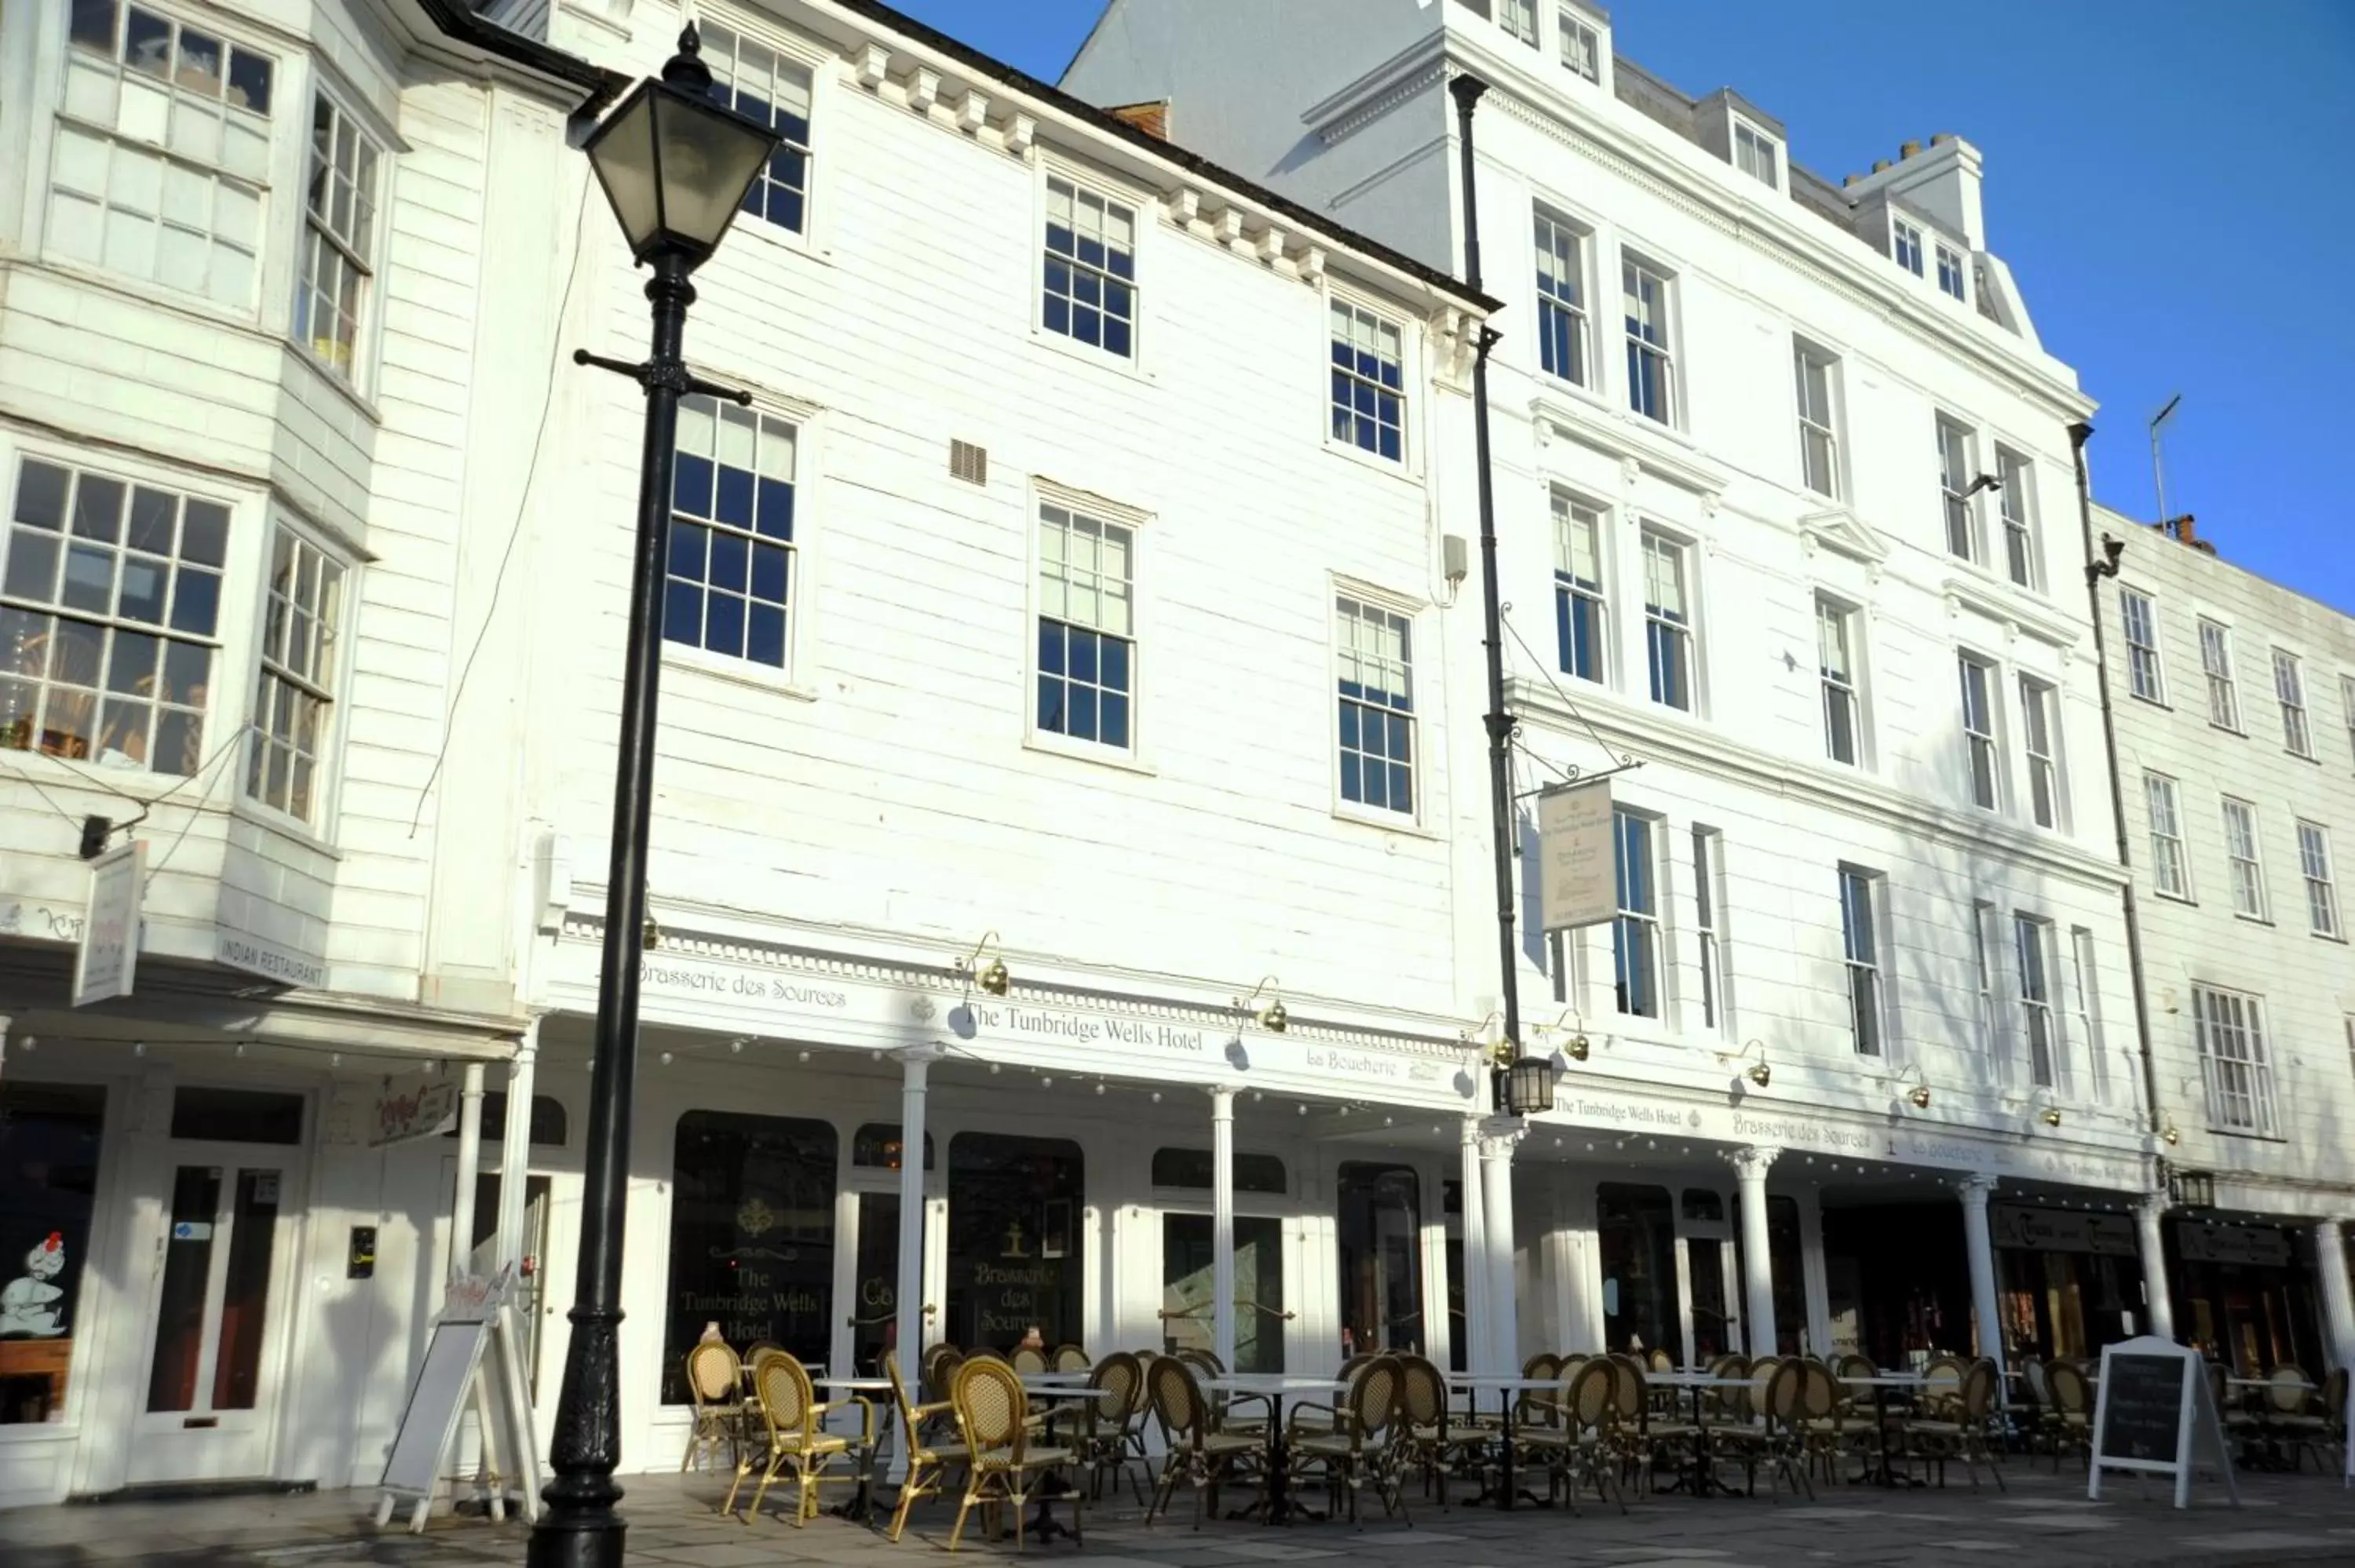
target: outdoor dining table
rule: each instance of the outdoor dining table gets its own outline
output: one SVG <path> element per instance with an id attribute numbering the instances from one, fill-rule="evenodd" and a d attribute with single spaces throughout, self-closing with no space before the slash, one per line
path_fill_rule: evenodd
<path id="1" fill-rule="evenodd" d="M 1555 1391 L 1561 1387 L 1559 1379 L 1534 1379 L 1514 1374 L 1476 1374 L 1451 1372 L 1445 1377 L 1450 1389 L 1465 1393 L 1467 1403 L 1476 1406 L 1477 1393 L 1493 1390 L 1499 1393 L 1501 1422 L 1500 1464 L 1496 1507 L 1508 1510 L 1514 1507 L 1518 1489 L 1515 1407 L 1520 1393 L 1540 1391 Z"/>
<path id="2" fill-rule="evenodd" d="M 1288 1524 L 1295 1510 L 1290 1501 L 1283 1403 L 1287 1395 L 1320 1394 L 1331 1400 L 1346 1391 L 1349 1384 L 1331 1378 L 1276 1373 L 1237 1373 L 1203 1378 L 1200 1387 L 1210 1393 L 1267 1399 L 1270 1404 L 1265 1486 L 1265 1522 L 1272 1524 Z"/>
<path id="3" fill-rule="evenodd" d="M 1890 1446 L 1886 1391 L 1892 1388 L 1916 1390 L 1926 1386 L 1927 1376 L 1920 1373 L 1881 1373 L 1868 1377 L 1840 1376 L 1838 1381 L 1849 1387 L 1870 1387 L 1872 1391 L 1881 1464 L 1878 1484 L 1891 1490 L 1901 1484 L 1895 1473 Z M 1902 1484 L 1910 1487 L 1918 1487 L 1924 1484 L 1908 1474 Z"/>
<path id="4" fill-rule="evenodd" d="M 870 1450 L 858 1475 L 857 1489 L 852 1499 L 829 1510 L 837 1516 L 864 1523 L 871 1521 L 873 1455 Z M 826 1376 L 814 1372 L 810 1381 L 815 1386 L 852 1395 L 889 1392 L 891 1386 L 889 1378 L 873 1376 Z"/>

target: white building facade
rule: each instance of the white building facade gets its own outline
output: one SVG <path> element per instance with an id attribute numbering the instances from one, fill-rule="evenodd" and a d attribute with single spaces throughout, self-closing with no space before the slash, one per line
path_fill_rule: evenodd
<path id="1" fill-rule="evenodd" d="M 1608 15 L 1574 2 L 1113 0 L 1064 82 L 1097 102 L 1155 105 L 1177 138 L 1436 265 L 1465 254 L 1456 78 L 1487 84 L 1474 116 L 1482 285 L 1505 302 L 1489 380 L 1517 796 L 1632 760 L 1614 779 L 1619 918 L 1546 939 L 1525 897 L 1519 986 L 1534 1044 L 1563 1065 L 1556 1112 L 1530 1122 L 1513 1163 L 1518 1349 L 1862 1350 L 1884 1361 L 1974 1344 L 1992 1355 L 2076 1353 L 2149 1323 L 2158 1232 L 2137 1222 L 2153 1177 L 2081 553 L 2070 429 L 2091 409 L 2069 369 L 2043 350 L 1983 222 L 1977 150 L 1945 134 L 1837 187 L 1789 163 L 1782 123 L 1731 90 L 1695 101 L 1614 57 Z M 1523 812 L 1523 884 L 1533 886 L 1534 827 Z"/>
<path id="2" fill-rule="evenodd" d="M 2177 1206 L 2166 1224 L 2178 1334 L 2249 1376 L 2285 1363 L 2317 1369 L 2355 1361 L 2355 1332 L 2340 1226 L 2355 1211 L 2355 959 L 2350 957 L 2340 859 L 2355 822 L 2355 619 L 2235 566 L 2185 517 L 2149 527 L 2102 508 L 2095 525 L 2124 546 L 2116 573 L 2101 583 L 2129 859 L 2135 870 L 2156 1092 Z"/>
<path id="3" fill-rule="evenodd" d="M 0 30 L 0 1506 L 186 1481 L 272 1477 L 345 1482 L 381 1463 L 450 1246 L 453 1212 L 505 1218 L 496 1191 L 453 1192 L 454 1141 L 376 1146 L 386 1083 L 474 1089 L 467 1119 L 481 1128 L 485 1065 L 513 1058 L 528 1022 L 515 987 L 522 907 L 423 808 L 463 646 L 486 599 L 459 546 L 478 517 L 512 516 L 514 482 L 475 454 L 525 440 L 545 372 L 503 346 L 517 332 L 543 356 L 559 271 L 545 248 L 492 248 L 491 207 L 522 221 L 565 152 L 567 116 L 609 86 L 602 73 L 444 5 L 76 3 L 10 6 Z M 70 1006 L 93 877 L 77 852 L 142 843 L 139 962 L 129 997 Z"/>

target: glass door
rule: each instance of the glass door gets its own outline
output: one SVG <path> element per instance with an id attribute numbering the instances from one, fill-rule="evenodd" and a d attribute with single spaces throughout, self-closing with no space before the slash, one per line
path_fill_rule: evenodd
<path id="1" fill-rule="evenodd" d="M 854 1255 L 853 1308 L 848 1320 L 851 1359 L 857 1376 L 881 1375 L 881 1356 L 896 1345 L 900 1227 L 900 1200 L 897 1192 L 864 1191 L 858 1192 Z M 897 1357 L 904 1376 L 913 1370 L 910 1356 Z"/>
<path id="2" fill-rule="evenodd" d="M 1237 1216 L 1234 1222 L 1234 1283 L 1235 1360 L 1231 1371 L 1244 1373 L 1282 1372 L 1284 1369 L 1284 1325 L 1287 1319 L 1282 1256 L 1282 1221 L 1272 1217 Z M 1215 1351 L 1214 1222 L 1208 1213 L 1163 1213 L 1164 1349 L 1168 1353 L 1189 1348 Z"/>
<path id="3" fill-rule="evenodd" d="M 259 1477 L 269 1474 L 274 1372 L 283 1315 L 280 1274 L 292 1248 L 283 1207 L 293 1172 L 288 1160 L 246 1157 L 172 1166 L 168 1206 L 155 1241 L 156 1270 L 143 1400 L 127 1478 L 141 1482 Z"/>

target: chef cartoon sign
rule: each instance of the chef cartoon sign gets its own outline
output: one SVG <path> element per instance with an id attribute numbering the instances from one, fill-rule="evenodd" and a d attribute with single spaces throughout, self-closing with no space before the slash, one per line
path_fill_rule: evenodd
<path id="1" fill-rule="evenodd" d="M 23 1275 L 0 1287 L 0 1338 L 16 1337 L 47 1338 L 63 1334 L 65 1326 L 59 1305 L 66 1292 L 53 1282 L 62 1272 L 66 1262 L 63 1234 L 53 1231 L 25 1255 Z"/>

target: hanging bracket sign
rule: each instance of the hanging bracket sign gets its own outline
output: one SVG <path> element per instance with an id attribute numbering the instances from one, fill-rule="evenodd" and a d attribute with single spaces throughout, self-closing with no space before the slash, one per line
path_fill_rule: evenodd
<path id="1" fill-rule="evenodd" d="M 144 841 L 132 840 L 91 861 L 91 895 L 77 956 L 71 1002 L 76 1007 L 133 994 L 145 876 Z"/>
<path id="2" fill-rule="evenodd" d="M 1537 808 L 1541 917 L 1544 929 L 1560 930 L 1605 923 L 1618 916 L 1613 792 L 1608 780 L 1561 787 L 1540 794 Z"/>
<path id="3" fill-rule="evenodd" d="M 2210 1469 L 2222 1477 L 2232 1505 L 2239 1506 L 2238 1489 L 2221 1421 L 2201 1355 L 2196 1351 L 2158 1337 L 2142 1337 L 2104 1348 L 2094 1427 L 2087 1497 L 2099 1500 L 2105 1468 L 2172 1476 L 2175 1508 L 2187 1508 L 2194 1467 Z"/>
<path id="4" fill-rule="evenodd" d="M 447 1080 L 413 1079 L 386 1082 L 378 1094 L 368 1128 L 368 1146 L 379 1148 L 439 1135 L 447 1128 L 457 1109 L 457 1086 Z"/>

